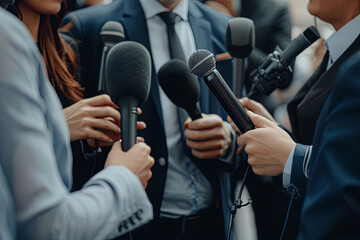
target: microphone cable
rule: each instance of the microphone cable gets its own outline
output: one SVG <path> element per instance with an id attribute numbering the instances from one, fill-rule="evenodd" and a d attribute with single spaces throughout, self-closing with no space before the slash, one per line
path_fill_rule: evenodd
<path id="1" fill-rule="evenodd" d="M 239 209 L 242 207 L 244 207 L 250 204 L 252 204 L 252 200 L 248 200 L 248 202 L 244 204 L 242 204 L 242 202 L 241 198 L 243 190 L 245 186 L 245 182 L 247 177 L 250 165 L 248 163 L 247 165 L 243 179 L 242 184 L 241 182 L 240 188 L 237 199 L 233 204 L 230 211 L 231 213 L 229 221 L 229 224 L 227 232 L 227 240 L 230 240 L 232 224 L 236 214 L 237 209 Z"/>

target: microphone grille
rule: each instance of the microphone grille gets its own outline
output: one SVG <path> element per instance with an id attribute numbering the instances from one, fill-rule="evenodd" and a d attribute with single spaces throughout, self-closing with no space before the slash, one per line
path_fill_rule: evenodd
<path id="1" fill-rule="evenodd" d="M 311 26 L 307 28 L 303 33 L 303 34 L 308 41 L 312 44 L 314 42 L 321 37 L 320 36 L 320 35 L 316 27 L 315 26 Z"/>
<path id="2" fill-rule="evenodd" d="M 139 101 L 139 106 L 143 104 L 147 99 L 150 90 L 151 76 L 151 58 L 149 53 L 145 47 L 139 43 L 130 41 L 126 41 L 117 44 L 109 51 L 107 59 L 106 72 L 106 82 L 109 93 L 114 102 L 117 102 L 120 97 L 127 96 L 135 96 Z"/>
<path id="3" fill-rule="evenodd" d="M 123 25 L 119 22 L 113 21 L 107 21 L 103 26 L 101 29 L 100 34 L 101 39 L 104 45 L 114 45 L 124 40 L 125 36 Z"/>
<path id="4" fill-rule="evenodd" d="M 208 75 L 211 71 L 215 70 L 216 66 L 216 61 L 213 54 L 209 51 L 204 49 L 199 49 L 194 52 L 190 57 L 188 61 L 188 65 L 192 73 L 199 77 L 204 77 Z"/>

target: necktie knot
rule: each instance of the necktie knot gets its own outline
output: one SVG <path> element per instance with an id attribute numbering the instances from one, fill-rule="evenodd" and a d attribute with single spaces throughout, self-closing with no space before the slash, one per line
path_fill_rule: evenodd
<path id="1" fill-rule="evenodd" d="M 161 19 L 167 24 L 165 25 L 174 25 L 175 23 L 176 14 L 172 12 L 163 12 L 158 14 Z"/>

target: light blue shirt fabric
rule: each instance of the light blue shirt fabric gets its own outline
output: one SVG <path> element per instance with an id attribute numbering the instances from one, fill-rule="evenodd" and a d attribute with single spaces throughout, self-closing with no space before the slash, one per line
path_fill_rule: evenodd
<path id="1" fill-rule="evenodd" d="M 122 166 L 114 166 L 108 167 L 96 175 L 86 183 L 81 191 L 70 193 L 72 181 L 72 160 L 68 127 L 63 113 L 61 104 L 47 78 L 41 56 L 33 39 L 23 24 L 12 15 L 0 9 L 0 143 L 0 164 L 3 168 L 16 208 L 16 226 L 18 239 L 109 239 L 124 233 L 148 222 L 153 216 L 151 205 L 139 179 L 126 168 Z M 135 222 L 127 225 L 128 229 L 119 229 L 125 222 Z"/>
<path id="2" fill-rule="evenodd" d="M 325 46 L 329 52 L 329 58 L 327 68 L 327 70 L 333 65 L 350 46 L 356 39 L 360 33 L 360 14 L 354 18 L 328 38 L 325 42 Z M 286 189 L 291 183 L 290 181 L 291 177 L 291 172 L 294 152 L 296 147 L 296 145 L 290 154 L 288 159 L 284 168 L 283 175 L 283 185 Z M 304 164 L 304 175 L 308 178 L 307 169 L 308 163 L 306 160 L 306 164 Z M 311 156 L 311 148 L 310 153 L 306 155 L 308 161 Z"/>
<path id="3" fill-rule="evenodd" d="M 167 174 L 163 198 L 160 211 L 160 217 L 176 218 L 183 216 L 188 216 L 196 213 L 200 210 L 210 206 L 214 201 L 213 192 L 212 187 L 207 179 L 190 159 L 185 154 L 183 148 L 181 132 L 178 117 L 177 107 L 169 99 L 159 85 L 159 90 L 164 121 L 168 152 L 168 165 Z M 140 0 L 146 19 L 154 66 L 157 73 L 163 64 L 170 60 L 170 56 L 166 25 L 158 15 L 160 12 L 168 12 L 169 10 L 156 0 Z M 194 36 L 188 21 L 188 0 L 183 0 L 173 9 L 173 13 L 177 14 L 175 29 L 183 49 L 184 55 L 187 60 L 196 49 Z M 228 154 L 230 155 L 222 161 L 231 161 L 233 154 Z M 235 139 L 235 132 L 232 131 L 233 139 Z M 235 140 L 231 149 L 235 149 Z M 231 129 L 230 125 L 227 126 Z"/>

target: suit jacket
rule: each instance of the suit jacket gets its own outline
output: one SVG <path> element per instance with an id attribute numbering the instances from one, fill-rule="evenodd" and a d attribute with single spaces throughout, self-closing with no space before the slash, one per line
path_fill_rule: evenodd
<path id="1" fill-rule="evenodd" d="M 321 112 L 319 118 L 315 131 L 313 146 L 313 153 L 309 164 L 309 176 L 308 187 L 303 209 L 301 220 L 299 239 L 359 239 L 360 233 L 359 225 L 360 219 L 360 155 L 358 149 L 360 142 L 360 130 L 359 126 L 360 118 L 360 52 L 358 51 L 340 68 L 338 76 L 332 91 Z"/>
<path id="2" fill-rule="evenodd" d="M 138 0 L 124 0 L 115 2 L 110 5 L 97 6 L 70 13 L 64 20 L 63 24 L 71 23 L 73 27 L 69 32 L 72 37 L 79 40 L 80 58 L 82 65 L 82 83 L 85 88 L 85 96 L 92 96 L 96 94 L 102 50 L 103 45 L 99 37 L 100 30 L 104 23 L 110 20 L 122 22 L 125 30 L 126 39 L 141 43 L 151 52 L 146 21 L 142 8 Z M 159 164 L 159 159 L 167 159 L 167 148 L 156 73 L 152 66 L 151 88 L 149 97 L 142 107 L 143 112 L 138 119 L 147 122 L 147 128 L 138 133 L 150 145 L 152 150 L 151 154 L 155 159 L 155 164 L 152 169 L 153 175 L 146 190 L 153 205 L 155 216 L 159 214 L 166 179 L 167 165 Z M 215 54 L 227 52 L 224 43 L 224 39 L 228 18 L 195 1 L 189 0 L 189 22 L 194 34 L 196 48 L 201 49 L 207 49 Z M 230 178 L 229 173 L 222 172 L 218 159 L 204 161 L 192 157 L 193 161 L 210 181 L 222 206 L 225 215 L 229 215 L 229 207 L 231 203 Z M 225 119 L 226 113 L 209 90 L 204 81 L 199 80 L 201 92 L 200 99 L 200 105 L 203 113 L 216 113 Z M 231 87 L 232 71 L 231 60 L 226 60 L 217 63 L 217 68 Z M 219 182 L 219 172 L 221 173 Z"/>
<path id="3" fill-rule="evenodd" d="M 328 55 L 325 56 L 322 62 L 315 72 L 288 104 L 288 111 L 293 133 L 297 141 L 302 144 L 312 145 L 314 131 L 320 112 L 332 89 L 339 67 L 356 51 L 360 48 L 360 35 L 354 42 L 331 67 L 328 71 L 325 72 L 328 60 Z"/>

